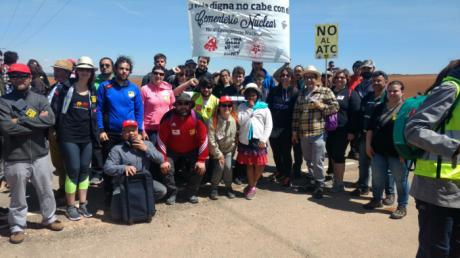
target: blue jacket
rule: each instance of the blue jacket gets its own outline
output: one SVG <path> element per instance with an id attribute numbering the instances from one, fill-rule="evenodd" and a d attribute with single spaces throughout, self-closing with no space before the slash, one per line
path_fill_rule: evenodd
<path id="1" fill-rule="evenodd" d="M 119 85 L 113 78 L 113 80 L 102 82 L 99 87 L 97 93 L 97 121 L 100 131 L 115 133 L 121 133 L 123 120 L 135 120 L 138 124 L 138 129 L 141 133 L 143 129 L 143 104 L 139 88 L 134 84 L 128 80 L 125 83 L 125 85 Z"/>
<path id="2" fill-rule="evenodd" d="M 271 89 L 275 87 L 275 83 L 273 79 L 265 69 L 262 69 L 265 74 L 265 78 L 263 82 L 263 88 L 267 90 L 267 92 Z M 243 85 L 245 85 L 249 83 L 254 82 L 254 77 L 253 79 L 254 73 L 253 69 L 250 74 L 247 76 L 245 78 Z"/>

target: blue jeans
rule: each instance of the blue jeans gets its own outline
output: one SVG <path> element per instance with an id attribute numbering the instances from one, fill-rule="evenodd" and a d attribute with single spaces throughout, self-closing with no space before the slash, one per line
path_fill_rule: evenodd
<path id="1" fill-rule="evenodd" d="M 416 257 L 421 258 L 455 257 L 460 257 L 460 209 L 448 208 L 438 206 L 428 203 L 416 199 L 416 206 L 419 213 L 418 215 L 419 229 L 419 246 Z"/>
<path id="2" fill-rule="evenodd" d="M 308 174 L 313 175 L 314 179 L 322 185 L 325 181 L 325 177 L 323 169 L 323 164 L 325 157 L 325 144 L 324 135 L 320 135 L 316 136 L 309 136 L 311 137 L 302 136 L 300 139 L 302 150 L 308 169 Z"/>
<path id="3" fill-rule="evenodd" d="M 408 202 L 409 191 L 408 178 L 408 171 L 405 163 L 400 162 L 399 158 L 380 155 L 381 154 L 375 154 L 371 161 L 372 163 L 373 176 L 372 177 L 372 186 L 373 198 L 376 200 L 382 200 L 383 191 L 385 186 L 385 182 L 390 170 L 396 182 L 396 185 L 398 196 L 397 198 L 398 206 L 402 207 L 406 207 Z"/>
<path id="4" fill-rule="evenodd" d="M 367 155 L 366 152 L 366 148 L 365 137 L 362 137 L 359 141 L 359 171 L 358 188 L 363 189 L 368 189 L 369 187 L 369 180 L 371 173 L 370 166 L 371 168 L 371 163 L 370 159 Z M 394 194 L 394 179 L 391 173 L 392 172 L 388 172 L 385 181 L 385 192 L 387 195 L 390 194 Z"/>

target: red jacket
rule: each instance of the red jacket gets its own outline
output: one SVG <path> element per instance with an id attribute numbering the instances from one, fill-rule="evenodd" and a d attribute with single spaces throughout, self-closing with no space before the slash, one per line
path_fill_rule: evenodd
<path id="1" fill-rule="evenodd" d="M 208 157 L 208 145 L 207 130 L 203 121 L 199 118 L 197 114 L 191 114 L 184 118 L 175 114 L 174 109 L 167 112 L 163 117 L 160 123 L 160 127 L 157 142 L 157 147 L 164 157 L 164 161 L 167 161 L 167 152 L 171 151 L 178 154 L 186 154 L 196 150 L 198 150 L 198 154 L 197 161 L 204 162 Z"/>
<path id="2" fill-rule="evenodd" d="M 362 82 L 362 78 L 361 76 L 353 75 L 350 78 L 350 79 L 347 86 L 348 86 L 349 91 L 350 95 L 351 93 L 357 86 L 358 85 Z"/>

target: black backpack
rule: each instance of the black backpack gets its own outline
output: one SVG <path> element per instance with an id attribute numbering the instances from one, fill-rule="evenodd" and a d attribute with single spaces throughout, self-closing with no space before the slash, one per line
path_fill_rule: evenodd
<path id="1" fill-rule="evenodd" d="M 121 193 L 112 195 L 112 218 L 115 220 L 119 220 L 130 225 L 139 222 L 145 222 L 150 223 L 156 211 L 155 208 L 153 181 L 151 174 L 147 171 L 141 171 L 132 176 L 120 176 L 118 186 Z"/>

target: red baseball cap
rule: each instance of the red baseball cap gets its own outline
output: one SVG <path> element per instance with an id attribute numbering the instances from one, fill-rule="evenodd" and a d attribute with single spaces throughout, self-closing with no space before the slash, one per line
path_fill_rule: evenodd
<path id="1" fill-rule="evenodd" d="M 233 102 L 231 98 L 231 97 L 224 95 L 226 96 L 221 96 L 219 99 L 219 103 L 231 103 Z"/>
<path id="2" fill-rule="evenodd" d="M 126 120 L 122 123 L 122 127 L 123 129 L 127 127 L 138 127 L 138 123 L 136 121 L 132 120 Z"/>
<path id="3" fill-rule="evenodd" d="M 18 73 L 31 74 L 31 72 L 28 66 L 24 64 L 15 63 L 10 66 L 8 70 L 8 73 Z"/>

